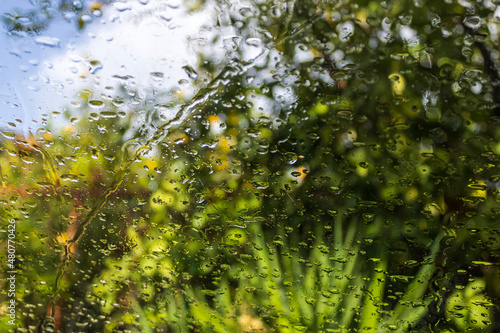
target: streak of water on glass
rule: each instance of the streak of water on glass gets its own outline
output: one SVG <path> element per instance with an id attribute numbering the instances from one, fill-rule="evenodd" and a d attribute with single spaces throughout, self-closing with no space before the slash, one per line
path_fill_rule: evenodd
<path id="1" fill-rule="evenodd" d="M 178 125 L 185 121 L 190 115 L 196 111 L 196 107 L 201 104 L 208 101 L 219 89 L 225 87 L 221 82 L 243 74 L 253 67 L 258 61 L 267 56 L 269 50 L 265 49 L 262 53 L 248 62 L 242 63 L 236 60 L 232 63 L 226 66 L 216 78 L 209 84 L 207 88 L 202 89 L 193 97 L 189 103 L 182 106 L 173 118 L 160 125 L 151 138 L 145 142 L 141 142 L 137 139 L 131 139 L 125 142 L 122 146 L 122 158 L 119 170 L 115 174 L 114 178 L 110 184 L 105 188 L 104 192 L 95 204 L 90 212 L 87 214 L 78 227 L 73 238 L 67 241 L 64 247 L 64 251 L 61 263 L 56 277 L 52 300 L 51 304 L 54 308 L 58 297 L 61 280 L 66 272 L 66 268 L 71 261 L 71 250 L 72 246 L 76 246 L 90 224 L 107 202 L 109 196 L 117 190 L 123 181 L 124 177 L 128 174 L 131 165 L 142 160 L 143 156 L 151 152 L 154 147 L 163 140 L 172 126 Z M 126 149 L 132 145 L 140 146 L 131 152 Z M 54 177 L 58 177 L 54 170 Z"/>
<path id="2" fill-rule="evenodd" d="M 51 305 L 54 308 L 57 301 L 61 282 L 66 272 L 66 268 L 71 261 L 71 250 L 72 246 L 76 246 L 90 224 L 100 211 L 105 205 L 110 195 L 117 191 L 122 183 L 124 178 L 128 173 L 132 164 L 139 162 L 142 158 L 152 151 L 154 147 L 164 139 L 171 127 L 183 123 L 192 113 L 196 112 L 196 107 L 201 104 L 206 102 L 220 90 L 224 86 L 223 82 L 245 73 L 268 55 L 270 49 L 285 42 L 294 35 L 300 33 L 306 27 L 302 27 L 291 34 L 287 34 L 283 33 L 278 40 L 263 49 L 263 51 L 251 60 L 243 62 L 235 59 L 223 68 L 217 77 L 212 80 L 206 87 L 202 89 L 193 97 L 189 103 L 181 106 L 173 118 L 165 122 L 158 127 L 152 136 L 146 141 L 142 138 L 133 138 L 123 143 L 121 151 L 121 161 L 120 168 L 116 172 L 113 180 L 105 189 L 103 193 L 91 210 L 82 221 L 78 227 L 73 238 L 67 241 L 64 246 L 64 251 L 61 263 L 58 269 L 54 287 Z M 193 76 L 194 71 L 191 67 L 186 67 L 189 76 Z M 312 21 L 319 19 L 319 15 L 318 17 Z"/>

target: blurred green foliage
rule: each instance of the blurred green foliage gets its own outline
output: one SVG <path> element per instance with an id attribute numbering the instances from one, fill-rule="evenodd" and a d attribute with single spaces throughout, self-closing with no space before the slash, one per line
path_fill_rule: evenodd
<path id="1" fill-rule="evenodd" d="M 46 317 L 54 319 L 56 329 L 66 332 L 311 332 L 376 331 L 493 332 L 498 330 L 500 270 L 499 265 L 499 154 L 498 25 L 495 2 L 449 1 L 337 1 L 305 1 L 229 3 L 219 2 L 217 23 L 222 29 L 200 49 L 198 69 L 186 68 L 192 84 L 200 90 L 191 98 L 178 89 L 170 95 L 141 100 L 137 92 L 126 86 L 102 95 L 91 89 L 82 92 L 77 112 L 47 114 L 44 126 L 30 138 L 16 137 L 15 131 L 5 131 L 0 154 L 2 185 L 0 215 L 2 223 L 15 218 L 17 229 L 19 328 L 46 330 Z M 53 121 L 67 119 L 67 127 L 56 130 Z M 193 12 L 210 3 L 190 3 Z M 210 50 L 219 47 L 227 53 L 223 58 Z"/>

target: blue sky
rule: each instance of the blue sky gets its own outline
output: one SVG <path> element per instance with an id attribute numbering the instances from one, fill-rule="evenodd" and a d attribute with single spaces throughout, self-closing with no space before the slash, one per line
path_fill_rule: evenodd
<path id="1" fill-rule="evenodd" d="M 190 79 L 182 67 L 187 65 L 196 67 L 195 44 L 205 40 L 206 34 L 201 28 L 204 23 L 213 22 L 213 12 L 208 11 L 192 14 L 188 14 L 181 1 L 139 0 L 132 0 L 127 2 L 116 2 L 102 7 L 102 11 L 86 18 L 93 21 L 82 31 L 78 31 L 75 23 L 76 17 L 56 13 L 48 28 L 37 35 L 16 35 L 8 32 L 2 23 L 0 31 L 0 129 L 9 128 L 8 122 L 13 122 L 17 125 L 15 130 L 26 134 L 30 131 L 34 132 L 42 126 L 41 119 L 43 114 L 50 114 L 54 111 L 61 111 L 77 102 L 76 93 L 86 88 L 94 92 L 98 96 L 104 87 L 117 84 L 115 76 L 133 76 L 133 84 L 145 94 L 153 89 L 169 91 L 177 86 L 180 79 Z M 2 14 L 23 11 L 34 7 L 29 0 L 3 0 L 0 9 Z M 152 78 L 151 73 L 163 73 L 163 78 L 159 80 Z M 93 61 L 97 61 L 101 64 L 93 68 L 89 64 Z M 88 7 L 91 1 L 81 4 Z"/>

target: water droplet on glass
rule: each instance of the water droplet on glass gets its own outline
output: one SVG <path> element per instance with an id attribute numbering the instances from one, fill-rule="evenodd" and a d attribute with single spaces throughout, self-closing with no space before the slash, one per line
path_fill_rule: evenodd
<path id="1" fill-rule="evenodd" d="M 86 24 L 91 23 L 93 21 L 93 17 L 91 15 L 87 14 L 83 14 L 80 18 L 81 22 L 82 22 Z"/>
<path id="2" fill-rule="evenodd" d="M 262 44 L 262 42 L 260 38 L 247 38 L 245 41 L 247 45 L 255 47 L 260 47 Z"/>
<path id="3" fill-rule="evenodd" d="M 111 118 L 115 118 L 117 117 L 117 113 L 113 111 L 102 111 L 100 114 L 102 118 L 108 119 Z"/>
<path id="4" fill-rule="evenodd" d="M 77 9 L 81 9 L 83 6 L 83 4 L 81 0 L 77 0 L 73 1 L 73 6 Z"/>
<path id="5" fill-rule="evenodd" d="M 239 10 L 240 14 L 244 17 L 250 17 L 254 14 L 253 13 L 252 9 L 247 7 L 244 7 Z"/>
<path id="6" fill-rule="evenodd" d="M 44 46 L 56 48 L 60 47 L 60 40 L 57 38 L 46 36 L 36 37 L 35 42 L 38 44 Z"/>
<path id="7" fill-rule="evenodd" d="M 367 17 L 366 19 L 366 23 L 371 26 L 375 26 L 379 25 L 381 21 L 380 20 L 379 18 L 373 17 Z"/>
<path id="8" fill-rule="evenodd" d="M 104 101 L 98 100 L 89 100 L 88 103 L 91 108 L 96 109 L 101 109 L 103 108 L 105 104 Z"/>
<path id="9" fill-rule="evenodd" d="M 292 165 L 296 163 L 298 159 L 298 155 L 293 152 L 288 152 L 284 154 L 284 158 L 286 163 Z"/>
<path id="10" fill-rule="evenodd" d="M 19 17 L 17 20 L 17 21 L 20 25 L 27 26 L 32 23 L 32 22 L 31 18 L 27 17 Z"/>
<path id="11" fill-rule="evenodd" d="M 162 72 L 151 72 L 150 74 L 154 81 L 159 82 L 163 81 L 164 77 L 164 73 Z"/>
<path id="12" fill-rule="evenodd" d="M 189 77 L 189 78 L 193 79 L 197 79 L 198 77 L 198 73 L 190 66 L 187 65 L 182 67 L 185 71 Z"/>
<path id="13" fill-rule="evenodd" d="M 89 70 L 90 74 L 94 74 L 98 72 L 99 70 L 103 68 L 103 65 L 100 61 L 96 60 L 90 60 L 89 62 L 88 60 Z"/>
<path id="14" fill-rule="evenodd" d="M 129 10 L 132 8 L 130 3 L 126 2 L 123 2 L 119 1 L 121 2 L 116 2 L 115 1 L 114 6 L 116 10 L 121 12 Z"/>
<path id="15" fill-rule="evenodd" d="M 463 24 L 468 27 L 474 29 L 480 28 L 479 27 L 481 23 L 481 18 L 478 16 L 472 16 L 464 19 Z"/>
<path id="16" fill-rule="evenodd" d="M 10 139 L 14 139 L 15 137 L 15 133 L 6 131 L 1 131 L 2 134 L 5 138 Z"/>

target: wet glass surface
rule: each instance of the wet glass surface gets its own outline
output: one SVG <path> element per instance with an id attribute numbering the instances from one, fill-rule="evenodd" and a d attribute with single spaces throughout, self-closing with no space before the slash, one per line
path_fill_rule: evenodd
<path id="1" fill-rule="evenodd" d="M 18 332 L 497 332 L 500 328 L 500 168 L 499 1 L 285 1 L 135 0 L 105 1 L 33 0 L 7 1 L 1 4 L 0 59 L 0 236 L 2 258 L 1 331 Z"/>

